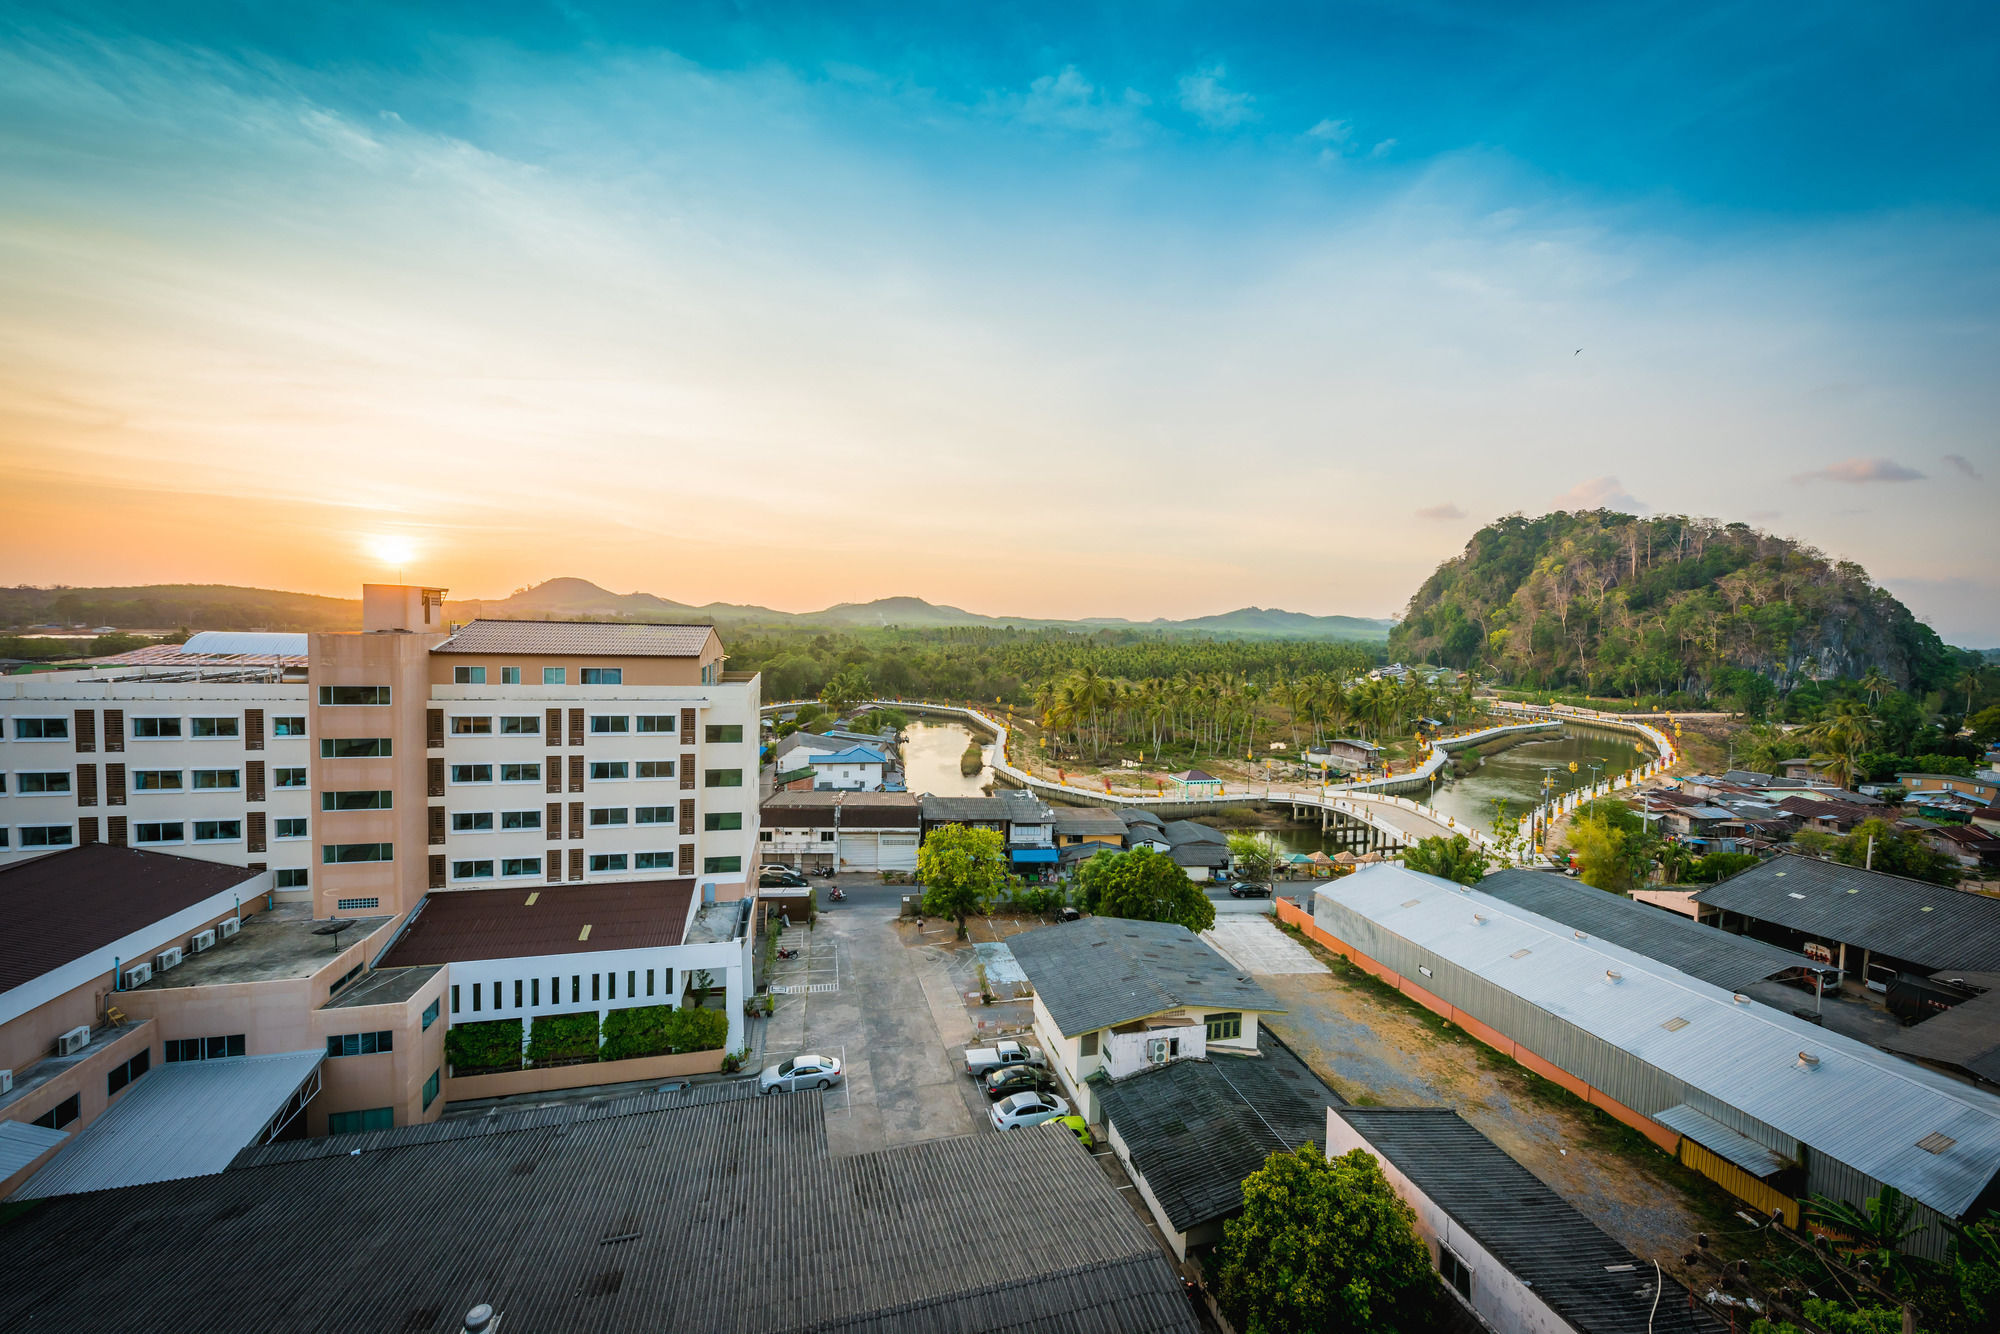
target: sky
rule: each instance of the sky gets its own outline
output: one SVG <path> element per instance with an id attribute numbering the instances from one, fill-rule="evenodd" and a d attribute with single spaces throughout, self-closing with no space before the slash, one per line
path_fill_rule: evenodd
<path id="1" fill-rule="evenodd" d="M 561 575 L 690 602 L 750 602 L 792 611 L 901 594 L 1006 615 L 1184 617 L 1255 605 L 1321 614 L 1396 616 L 1428 573 L 1500 514 L 1598 506 L 1741 520 L 1859 562 L 1955 644 L 2000 645 L 2000 576 L 1991 557 L 2000 437 L 2000 12 L 1985 4 L 1402 3 L 1061 5 L 732 4 L 37 4 L 0 11 L 0 583 L 237 583 L 353 596 L 359 582 L 407 577 L 483 598 Z"/>

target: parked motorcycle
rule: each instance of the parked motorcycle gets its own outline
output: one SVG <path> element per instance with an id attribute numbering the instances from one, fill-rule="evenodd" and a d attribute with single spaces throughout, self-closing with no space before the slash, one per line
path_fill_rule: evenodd
<path id="1" fill-rule="evenodd" d="M 780 948 L 777 952 L 777 957 L 783 959 L 791 959 L 799 957 L 801 951 L 797 948 Z"/>
<path id="2" fill-rule="evenodd" d="M 847 896 L 842 888 L 834 887 L 828 891 L 828 897 L 831 901 L 838 902 L 844 902 Z"/>

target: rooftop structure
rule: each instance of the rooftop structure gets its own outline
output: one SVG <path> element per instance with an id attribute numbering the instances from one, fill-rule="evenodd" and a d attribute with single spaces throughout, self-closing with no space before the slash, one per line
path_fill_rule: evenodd
<path id="1" fill-rule="evenodd" d="M 1034 984 L 1038 998 L 1062 1034 L 1070 1036 L 1119 1025 L 1185 1006 L 1264 1012 L 1283 1012 L 1276 999 L 1180 924 L 1094 917 L 1016 935 L 1007 944 Z"/>
<path id="2" fill-rule="evenodd" d="M 712 625 L 678 625 L 631 623 L 492 620 L 480 619 L 465 625 L 431 650 L 435 654 L 625 657 L 701 657 L 716 633 Z"/>
<path id="3" fill-rule="evenodd" d="M 1911 1058 L 1956 1070 L 1988 1085 L 2000 1085 L 2000 974 L 1949 972 L 1939 975 L 1941 980 L 1984 988 L 1983 993 L 1887 1037 L 1881 1045 Z"/>
<path id="4" fill-rule="evenodd" d="M 1079 838 L 1097 836 L 1123 838 L 1127 825 L 1118 812 L 1099 807 L 1055 807 L 1054 812 L 1055 829 L 1058 836 L 1064 838 Z"/>
<path id="5" fill-rule="evenodd" d="M 1784 856 L 1763 863 L 1695 895 L 1702 907 L 1775 925 L 1822 941 L 1839 942 L 1930 970 L 1951 968 L 2000 972 L 2000 901 L 1924 882 L 1806 857 Z"/>
<path id="6" fill-rule="evenodd" d="M 425 898 L 405 930 L 378 964 L 388 967 L 673 946 L 683 943 L 695 886 L 692 880 L 661 880 L 433 893 Z"/>
<path id="7" fill-rule="evenodd" d="M 329 920 L 315 920 L 308 904 L 286 903 L 243 917 L 238 933 L 203 952 L 185 954 L 183 963 L 172 971 L 157 972 L 136 991 L 163 990 L 307 978 L 325 968 L 336 954 L 363 940 L 393 919 L 382 915 L 339 919 L 343 929 L 336 935 Z"/>

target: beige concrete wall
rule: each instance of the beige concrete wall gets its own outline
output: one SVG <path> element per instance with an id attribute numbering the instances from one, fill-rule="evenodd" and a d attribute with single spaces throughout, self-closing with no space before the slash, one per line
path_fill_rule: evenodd
<path id="1" fill-rule="evenodd" d="M 720 1072 L 725 1052 L 718 1050 L 605 1062 L 460 1077 L 447 1076 L 443 1086 L 450 1102 L 527 1093 L 536 1093 L 614 1083 L 644 1081 Z"/>
<path id="2" fill-rule="evenodd" d="M 327 1059 L 322 1068 L 322 1093 L 306 1108 L 307 1135 L 326 1135 L 331 1113 L 391 1107 L 397 1127 L 436 1120 L 446 1104 L 444 1041 L 447 1024 L 442 999 L 449 970 L 440 969 L 408 1001 L 369 1006 L 344 1007 L 314 1011 L 313 1022 L 321 1048 L 330 1036 L 386 1030 L 394 1033 L 392 1052 Z M 423 1085 L 435 1071 L 440 1074 L 440 1091 L 427 1109 L 422 1102 Z M 435 1001 L 440 1012 L 427 1031 L 422 1026 L 422 1013 Z"/>
<path id="3" fill-rule="evenodd" d="M 63 1128 L 75 1136 L 103 1114 L 124 1092 L 108 1094 L 107 1078 L 112 1068 L 130 1059 L 142 1049 L 151 1049 L 153 1068 L 157 1069 L 160 1059 L 158 1025 L 142 1022 L 133 1031 L 126 1033 L 0 1111 L 0 1119 L 31 1122 L 74 1095 L 79 1096 L 79 1118 Z M 65 1141 L 0 1182 L 0 1200 L 10 1194 L 61 1148 L 72 1141 Z"/>
<path id="4" fill-rule="evenodd" d="M 543 667 L 566 668 L 566 688 L 581 687 L 583 668 L 620 668 L 623 686 L 700 686 L 703 667 L 713 667 L 719 673 L 724 655 L 719 637 L 712 630 L 699 656 L 678 658 L 644 656 L 512 655 L 439 654 L 430 659 L 427 678 L 432 685 L 453 685 L 455 667 L 485 666 L 487 686 L 500 684 L 502 667 L 519 668 L 522 686 L 541 686 Z"/>

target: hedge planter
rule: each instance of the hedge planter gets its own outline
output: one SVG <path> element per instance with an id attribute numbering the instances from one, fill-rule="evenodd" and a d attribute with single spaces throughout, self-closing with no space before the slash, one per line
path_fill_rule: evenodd
<path id="1" fill-rule="evenodd" d="M 455 1076 L 520 1070 L 522 1066 L 522 1024 L 519 1019 L 452 1024 L 446 1035 L 446 1054 Z"/>
<path id="2" fill-rule="evenodd" d="M 573 1063 L 599 1059 L 599 1020 L 596 1011 L 585 1012 L 536 1018 L 532 1024 L 529 1036 L 529 1060 L 538 1066 Z"/>

